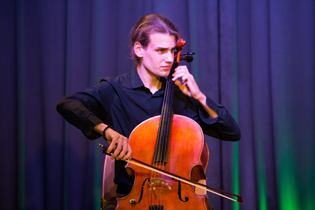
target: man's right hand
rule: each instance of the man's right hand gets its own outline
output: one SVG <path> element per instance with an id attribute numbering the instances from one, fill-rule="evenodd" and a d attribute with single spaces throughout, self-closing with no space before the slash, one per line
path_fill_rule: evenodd
<path id="1" fill-rule="evenodd" d="M 118 160 L 123 159 L 121 160 L 126 160 L 131 157 L 132 150 L 130 146 L 128 138 L 120 134 L 111 128 L 107 128 L 106 130 L 103 137 L 108 141 L 109 145 L 107 152 L 109 155 L 111 152 L 111 159 L 115 159 L 116 158 Z M 103 134 L 104 129 L 108 126 L 103 123 L 100 123 L 94 127 L 94 130 L 102 135 L 103 135 Z"/>
<path id="2" fill-rule="evenodd" d="M 110 145 L 109 146 L 107 150 L 107 153 L 111 153 L 111 157 L 112 159 L 116 158 L 118 160 L 123 159 L 121 160 L 126 160 L 131 157 L 132 150 L 131 149 L 128 138 L 120 134 L 114 130 L 110 128 L 108 128 L 105 132 L 105 136 Z"/>

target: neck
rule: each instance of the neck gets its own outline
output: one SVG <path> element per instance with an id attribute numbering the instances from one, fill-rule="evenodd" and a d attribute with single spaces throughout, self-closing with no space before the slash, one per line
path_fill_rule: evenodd
<path id="1" fill-rule="evenodd" d="M 139 75 L 145 87 L 149 89 L 152 94 L 153 94 L 158 90 L 161 88 L 162 84 L 161 80 L 160 82 L 160 77 L 157 77 L 154 75 L 149 71 L 142 66 L 138 66 L 137 69 Z"/>

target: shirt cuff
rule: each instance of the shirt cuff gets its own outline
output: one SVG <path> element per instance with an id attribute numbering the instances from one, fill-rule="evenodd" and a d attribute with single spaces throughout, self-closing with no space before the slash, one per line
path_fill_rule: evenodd
<path id="1" fill-rule="evenodd" d="M 89 139 L 93 140 L 101 137 L 102 135 L 95 131 L 94 130 L 95 126 L 101 123 L 103 123 L 103 121 L 99 119 L 99 118 L 95 116 L 91 116 L 87 122 L 86 121 L 86 126 L 83 126 L 83 129 L 81 130 L 84 135 Z"/>

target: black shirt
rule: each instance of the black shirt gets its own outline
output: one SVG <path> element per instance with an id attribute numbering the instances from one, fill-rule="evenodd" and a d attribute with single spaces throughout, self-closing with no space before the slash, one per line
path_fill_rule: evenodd
<path id="1" fill-rule="evenodd" d="M 137 125 L 151 117 L 161 114 L 163 100 L 166 80 L 162 79 L 163 84 L 161 89 L 152 94 L 149 89 L 144 86 L 138 74 L 136 68 L 130 72 L 124 74 L 113 79 L 109 78 L 102 79 L 99 83 L 94 86 L 87 88 L 85 91 L 72 94 L 64 97 L 58 102 L 57 107 L 58 112 L 70 123 L 80 129 L 87 138 L 94 139 L 101 137 L 101 135 L 93 130 L 96 125 L 103 123 L 113 126 L 114 130 L 127 137 Z M 196 121 L 201 127 L 204 133 L 208 135 L 219 139 L 226 140 L 235 141 L 240 139 L 240 130 L 233 118 L 223 106 L 217 104 L 207 97 L 207 105 L 219 114 L 217 118 L 211 118 L 199 103 L 185 95 L 175 85 L 173 113 L 186 116 Z M 126 162 L 120 161 L 116 161 L 115 166 L 115 177 L 114 182 L 118 185 L 117 190 L 118 193 L 128 193 L 133 185 L 128 178 L 124 166 Z"/>

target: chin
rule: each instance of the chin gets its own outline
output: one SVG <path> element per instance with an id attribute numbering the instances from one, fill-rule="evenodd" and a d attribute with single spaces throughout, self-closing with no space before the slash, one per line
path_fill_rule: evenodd
<path id="1" fill-rule="evenodd" d="M 170 70 L 166 71 L 163 71 L 160 76 L 163 77 L 167 77 L 169 75 L 170 71 Z"/>

